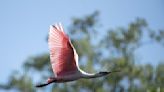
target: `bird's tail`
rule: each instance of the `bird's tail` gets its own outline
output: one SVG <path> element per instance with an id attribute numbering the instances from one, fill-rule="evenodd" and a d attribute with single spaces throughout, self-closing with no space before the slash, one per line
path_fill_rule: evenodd
<path id="1" fill-rule="evenodd" d="M 38 84 L 34 87 L 39 87 L 37 88 L 42 87 L 49 85 L 51 83 L 45 83 L 43 84 Z"/>

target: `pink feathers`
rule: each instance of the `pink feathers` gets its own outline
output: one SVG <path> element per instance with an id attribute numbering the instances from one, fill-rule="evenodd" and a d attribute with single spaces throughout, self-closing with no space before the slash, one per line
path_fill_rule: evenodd
<path id="1" fill-rule="evenodd" d="M 68 36 L 65 34 L 61 25 L 53 25 L 51 26 L 50 27 L 49 38 L 48 42 L 50 50 L 50 58 L 53 70 L 53 72 L 54 72 L 56 76 L 61 76 L 74 72 L 78 71 L 77 70 L 76 62 L 75 60 L 74 53 L 77 53 L 75 52 L 74 52 L 74 48 L 73 48 Z"/>
<path id="2" fill-rule="evenodd" d="M 68 36 L 65 34 L 61 25 L 53 25 L 49 27 L 51 28 L 50 29 L 48 42 L 50 50 L 50 58 L 53 71 L 56 76 L 48 78 L 47 83 L 43 83 L 43 84 L 36 85 L 36 87 L 41 87 L 46 86 L 54 82 L 56 83 L 60 83 L 65 82 L 77 80 L 81 78 L 85 78 L 87 79 L 100 77 L 105 76 L 113 72 L 106 72 L 108 71 L 96 73 L 87 73 L 81 70 L 78 65 L 78 53 L 77 55 L 76 51 L 70 41 Z M 115 72 L 119 72 L 117 71 L 112 71 Z"/>

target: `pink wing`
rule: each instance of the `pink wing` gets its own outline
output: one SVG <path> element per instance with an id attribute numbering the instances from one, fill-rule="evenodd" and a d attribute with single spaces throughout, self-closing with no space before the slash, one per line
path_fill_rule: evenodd
<path id="1" fill-rule="evenodd" d="M 74 54 L 74 50 L 68 36 L 65 34 L 61 25 L 55 25 L 50 26 L 50 29 L 48 42 L 50 50 L 50 58 L 52 66 L 53 72 L 54 72 L 56 76 L 62 76 L 68 73 L 70 73 L 76 71 L 77 71 L 76 60 L 75 62 Z"/>

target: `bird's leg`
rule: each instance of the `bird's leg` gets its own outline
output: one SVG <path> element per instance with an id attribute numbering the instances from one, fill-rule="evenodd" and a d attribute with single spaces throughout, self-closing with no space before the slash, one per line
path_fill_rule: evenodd
<path id="1" fill-rule="evenodd" d="M 51 83 L 45 83 L 43 84 L 38 84 L 34 87 L 43 87 Z"/>
<path id="2" fill-rule="evenodd" d="M 46 83 L 36 85 L 36 87 L 43 87 L 57 81 L 58 80 L 54 77 L 49 77 Z"/>

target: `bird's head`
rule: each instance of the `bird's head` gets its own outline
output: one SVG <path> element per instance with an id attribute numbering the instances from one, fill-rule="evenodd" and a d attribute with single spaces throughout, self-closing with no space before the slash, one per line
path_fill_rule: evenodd
<path id="1" fill-rule="evenodd" d="M 112 72 L 103 71 L 96 74 L 98 77 L 99 77 L 107 75 L 111 73 Z"/>
<path id="2" fill-rule="evenodd" d="M 104 71 L 100 72 L 95 75 L 98 77 L 105 76 L 111 73 L 116 72 L 121 72 L 119 70 L 117 71 L 110 71 L 112 72 Z"/>

